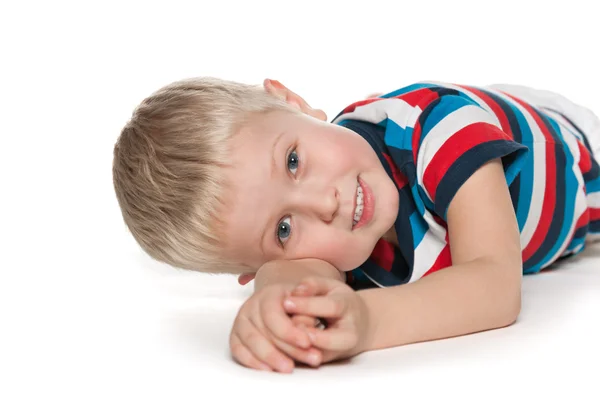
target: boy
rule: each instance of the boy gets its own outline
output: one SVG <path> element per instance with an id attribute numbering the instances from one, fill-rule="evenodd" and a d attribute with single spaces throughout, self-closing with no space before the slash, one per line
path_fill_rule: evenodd
<path id="1" fill-rule="evenodd" d="M 257 369 L 292 372 L 295 361 L 315 366 L 370 350 L 448 337 L 512 325 L 521 310 L 521 274 L 539 272 L 559 259 L 582 252 L 586 240 L 600 234 L 600 120 L 588 110 L 552 93 L 512 86 L 481 88 L 424 82 L 349 105 L 328 124 L 323 111 L 313 109 L 299 96 L 276 81 L 265 80 L 264 89 L 211 78 L 175 82 L 153 94 L 137 108 L 115 145 L 114 182 L 123 217 L 135 238 L 152 257 L 175 266 L 213 273 L 237 273 L 241 285 L 255 279 L 255 293 L 241 307 L 231 330 L 230 345 L 233 356 L 240 364 Z M 316 321 L 326 321 L 326 329 L 316 328 Z"/>

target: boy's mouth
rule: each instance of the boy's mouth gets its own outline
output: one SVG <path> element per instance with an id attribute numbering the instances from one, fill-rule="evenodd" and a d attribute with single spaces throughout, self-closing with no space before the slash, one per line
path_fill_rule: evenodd
<path id="1" fill-rule="evenodd" d="M 354 205 L 355 205 L 354 209 L 352 226 L 352 230 L 357 229 L 366 224 L 369 223 L 373 216 L 375 199 L 370 187 L 359 177 L 357 179 L 357 187 Z"/>

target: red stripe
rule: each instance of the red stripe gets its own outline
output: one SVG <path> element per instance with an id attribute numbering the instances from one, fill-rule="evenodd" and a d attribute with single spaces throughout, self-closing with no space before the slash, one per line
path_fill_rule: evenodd
<path id="1" fill-rule="evenodd" d="M 495 126 L 484 122 L 477 122 L 461 129 L 448 138 L 436 153 L 426 168 L 423 179 L 425 187 L 433 199 L 435 198 L 437 187 L 449 168 L 467 151 L 477 145 L 489 141 L 501 139 L 505 140 L 509 139 L 507 135 Z"/>
<path id="2" fill-rule="evenodd" d="M 584 174 L 590 171 L 592 167 L 592 163 L 591 158 L 589 151 L 581 142 L 577 141 L 578 147 L 579 147 L 579 151 L 581 155 L 579 163 L 579 167 L 582 173 Z"/>
<path id="3" fill-rule="evenodd" d="M 389 166 L 392 171 L 393 178 L 399 188 L 401 188 L 405 186 L 408 182 L 407 177 L 399 171 L 397 167 L 395 162 L 392 160 L 388 154 L 384 153 L 383 155 L 387 162 L 388 162 Z"/>
<path id="4" fill-rule="evenodd" d="M 512 131 L 507 117 L 504 111 L 497 102 L 493 100 L 490 96 L 478 89 L 467 86 L 457 85 L 473 93 L 483 100 L 492 110 L 499 119 L 503 131 L 512 139 L 515 137 Z"/>
<path id="5" fill-rule="evenodd" d="M 422 132 L 422 128 L 419 120 L 417 120 L 414 127 L 412 137 L 412 143 L 413 161 L 416 166 L 417 162 L 417 157 L 419 149 L 419 145 L 421 137 Z"/>
<path id="6" fill-rule="evenodd" d="M 584 213 L 582 214 L 578 220 L 574 231 L 575 231 L 580 228 L 587 225 L 589 223 L 590 219 L 590 209 L 586 209 Z"/>
<path id="7" fill-rule="evenodd" d="M 395 97 L 401 99 L 413 107 L 420 106 L 424 99 L 426 99 L 428 104 L 434 100 L 439 97 L 438 93 L 433 91 L 428 88 L 423 88 L 403 94 Z M 425 110 L 422 106 L 420 110 Z"/>
<path id="8" fill-rule="evenodd" d="M 388 242 L 381 238 L 376 244 L 371 256 L 375 263 L 380 266 L 387 271 L 391 271 L 392 266 L 394 258 L 394 245 Z"/>
<path id="9" fill-rule="evenodd" d="M 600 208 L 590 208 L 589 211 L 589 217 L 591 221 L 595 221 L 600 220 Z"/>
<path id="10" fill-rule="evenodd" d="M 450 246 L 447 244 L 437 258 L 433 265 L 423 276 L 426 276 L 441 269 L 449 267 L 452 265 Z"/>

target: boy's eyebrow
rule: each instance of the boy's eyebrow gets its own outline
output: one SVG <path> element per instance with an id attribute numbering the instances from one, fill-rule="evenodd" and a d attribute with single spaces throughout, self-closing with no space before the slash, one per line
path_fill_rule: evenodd
<path id="1" fill-rule="evenodd" d="M 275 150 L 276 147 L 278 142 L 285 132 L 286 131 L 281 131 L 283 132 L 279 133 L 274 142 L 271 150 L 272 158 L 270 176 L 271 180 L 272 179 L 276 169 L 276 165 Z"/>

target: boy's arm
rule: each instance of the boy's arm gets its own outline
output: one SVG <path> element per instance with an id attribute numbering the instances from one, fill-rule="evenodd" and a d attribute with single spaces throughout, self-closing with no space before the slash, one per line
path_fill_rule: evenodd
<path id="1" fill-rule="evenodd" d="M 519 231 L 505 178 L 501 161 L 497 159 L 481 167 L 461 188 L 449 206 L 447 218 L 453 266 L 433 273 L 413 283 L 390 288 L 364 290 L 359 292 L 369 310 L 370 326 L 366 348 L 359 351 L 385 348 L 411 343 L 450 337 L 507 326 L 515 321 L 520 311 L 521 295 L 522 261 Z"/>
<path id="2" fill-rule="evenodd" d="M 331 264 L 325 261 L 318 259 L 301 259 L 297 260 L 276 260 L 266 263 L 257 271 L 255 279 L 255 292 L 267 285 L 275 283 L 288 283 L 292 285 L 296 285 L 303 279 L 310 276 L 317 276 L 335 279 L 342 281 L 346 280 L 344 274 L 338 270 Z"/>

